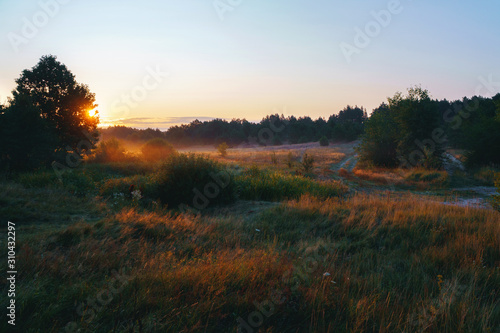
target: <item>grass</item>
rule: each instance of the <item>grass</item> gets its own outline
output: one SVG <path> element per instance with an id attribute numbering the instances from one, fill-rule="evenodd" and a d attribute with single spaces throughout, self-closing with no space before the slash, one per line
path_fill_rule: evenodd
<path id="1" fill-rule="evenodd" d="M 237 184 L 239 200 L 233 204 L 208 209 L 196 215 L 171 210 L 147 201 L 147 188 L 154 178 L 155 167 L 89 164 L 67 176 L 77 180 L 57 183 L 49 172 L 42 171 L 0 183 L 0 216 L 16 223 L 17 281 L 16 305 L 18 313 L 17 330 L 24 332 L 60 332 L 75 326 L 85 332 L 235 332 L 240 331 L 290 332 L 494 332 L 500 325 L 500 213 L 494 210 L 444 205 L 443 198 L 401 192 L 373 191 L 353 195 L 343 181 L 323 178 L 320 166 L 310 178 L 275 169 L 269 160 L 269 168 L 249 167 L 231 168 L 232 180 Z M 410 186 L 450 186 L 444 172 L 417 170 L 355 170 L 342 172 L 348 183 L 363 182 L 381 187 L 391 176 Z M 130 183 L 143 188 L 143 199 L 116 198 L 113 193 L 126 193 Z M 7 284 L 5 278 L 0 283 L 2 305 L 7 303 Z M 8 329 L 5 320 L 0 322 L 0 332 Z M 5 237 L 0 240 L 0 246 L 6 248 Z M 79 192 L 79 178 L 85 190 Z M 278 164 L 285 163 L 277 153 Z"/>
<path id="2" fill-rule="evenodd" d="M 247 200 L 255 200 L 278 201 L 285 199 L 299 198 L 303 194 L 309 193 L 321 198 L 326 198 L 334 196 L 344 196 L 347 192 L 347 187 L 338 181 L 316 181 L 307 177 L 285 174 L 257 169 L 252 169 L 234 178 L 239 190 L 240 198 Z"/>

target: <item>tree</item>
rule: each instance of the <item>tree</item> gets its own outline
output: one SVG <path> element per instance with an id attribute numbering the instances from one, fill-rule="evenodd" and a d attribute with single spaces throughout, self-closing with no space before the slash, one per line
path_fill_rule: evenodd
<path id="1" fill-rule="evenodd" d="M 314 166 L 314 161 L 315 161 L 313 156 L 310 156 L 306 153 L 305 153 L 302 159 L 301 164 L 303 169 L 306 174 L 312 171 Z"/>
<path id="2" fill-rule="evenodd" d="M 175 152 L 174 148 L 170 143 L 163 139 L 159 138 L 154 139 L 150 140 L 141 148 L 142 155 L 145 161 L 152 162 L 162 160 L 168 157 Z"/>
<path id="3" fill-rule="evenodd" d="M 397 129 L 395 120 L 388 105 L 383 102 L 378 108 L 373 111 L 366 124 L 365 131 L 360 144 L 357 148 L 361 161 L 367 162 L 379 166 L 392 167 L 396 166 L 398 162 L 396 153 L 398 142 Z"/>
<path id="4" fill-rule="evenodd" d="M 327 138 L 325 137 L 327 136 L 322 136 L 319 141 L 321 147 L 322 146 L 328 146 L 329 144 L 329 142 Z"/>
<path id="5" fill-rule="evenodd" d="M 217 149 L 221 157 L 226 157 L 227 155 L 227 149 L 229 148 L 226 142 L 222 142 L 222 143 L 218 145 Z"/>
<path id="6" fill-rule="evenodd" d="M 500 164 L 500 93 L 492 98 L 474 97 L 470 100 L 464 98 L 463 105 L 477 105 L 470 111 L 464 110 L 467 117 L 462 116 L 461 125 L 459 129 L 462 147 L 467 150 L 466 157 L 466 163 L 470 166 L 475 165 Z"/>
<path id="7" fill-rule="evenodd" d="M 103 163 L 124 161 L 127 157 L 125 149 L 121 142 L 115 138 L 110 139 L 101 141 L 99 145 L 95 151 L 95 153 L 93 157 L 92 162 Z"/>
<path id="8" fill-rule="evenodd" d="M 69 149 L 79 154 L 87 152 L 96 146 L 98 132 L 96 131 L 99 120 L 97 113 L 92 117 L 89 113 L 97 107 L 95 103 L 95 96 L 86 85 L 76 82 L 75 77 L 64 64 L 58 61 L 54 55 L 42 56 L 37 65 L 30 70 L 24 70 L 21 75 L 16 81 L 17 86 L 13 92 L 13 99 L 15 103 L 27 96 L 35 108 L 39 111 L 40 115 L 57 134 L 58 142 L 55 149 L 65 152 Z M 83 146 L 81 142 L 87 142 Z"/>
<path id="9" fill-rule="evenodd" d="M 408 94 L 404 96 L 400 93 L 396 93 L 394 97 L 388 99 L 389 106 L 397 124 L 398 134 L 398 145 L 397 149 L 398 159 L 401 165 L 406 167 L 423 166 L 430 168 L 440 168 L 442 163 L 442 155 L 444 151 L 443 145 L 444 141 L 444 130 L 440 129 L 440 118 L 436 102 L 430 99 L 428 91 L 418 87 L 413 87 L 408 89 Z"/>
<path id="10" fill-rule="evenodd" d="M 445 132 L 440 126 L 440 119 L 436 101 L 431 100 L 427 91 L 419 87 L 411 87 L 405 97 L 402 93 L 396 93 L 393 98 L 388 98 L 388 105 L 384 104 L 374 111 L 367 124 L 363 140 L 358 149 L 361 160 L 382 166 L 394 166 L 398 164 L 404 167 L 423 166 L 429 168 L 440 168 L 442 163 L 443 145 L 446 139 Z"/>
<path id="11" fill-rule="evenodd" d="M 364 127 L 365 122 L 367 118 L 367 114 L 365 108 L 360 108 L 356 106 L 352 107 L 349 105 L 339 112 L 337 116 L 331 117 L 328 122 L 332 128 L 332 136 L 334 139 L 351 141 L 355 140 L 363 133 Z"/>

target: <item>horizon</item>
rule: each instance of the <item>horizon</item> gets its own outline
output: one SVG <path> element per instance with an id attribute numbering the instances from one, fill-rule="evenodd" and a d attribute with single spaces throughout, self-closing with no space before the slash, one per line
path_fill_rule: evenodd
<path id="1" fill-rule="evenodd" d="M 428 1 L 395 0 L 357 3 L 346 3 L 321 1 L 303 6 L 300 1 L 271 3 L 239 1 L 230 6 L 223 1 L 154 3 L 146 5 L 129 1 L 100 3 L 96 1 L 81 3 L 58 0 L 0 4 L 5 19 L 0 27 L 4 52 L 0 57 L 4 65 L 0 73 L 0 102 L 4 103 L 10 95 L 21 72 L 34 66 L 42 55 L 53 54 L 75 74 L 77 81 L 87 85 L 95 93 L 102 126 L 117 124 L 132 127 L 169 127 L 181 123 L 177 119 L 218 118 L 225 119 L 242 118 L 257 122 L 277 108 L 286 108 L 286 116 L 324 118 L 337 113 L 348 105 L 363 106 L 369 113 L 387 98 L 415 84 L 429 90 L 433 98 L 453 100 L 477 95 L 477 85 L 488 83 L 480 95 L 488 98 L 500 90 L 500 71 L 495 63 L 500 50 L 499 38 L 495 33 L 500 27 L 496 17 L 500 4 L 493 1 L 457 6 L 449 0 L 438 4 Z"/>

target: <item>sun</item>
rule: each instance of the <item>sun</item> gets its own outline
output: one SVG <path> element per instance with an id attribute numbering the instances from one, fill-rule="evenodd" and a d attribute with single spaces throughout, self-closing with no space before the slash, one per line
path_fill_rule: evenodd
<path id="1" fill-rule="evenodd" d="M 98 112 L 97 108 L 92 108 L 94 109 L 89 109 L 87 110 L 88 116 L 88 117 L 93 118 L 97 116 L 98 116 L 99 112 Z"/>

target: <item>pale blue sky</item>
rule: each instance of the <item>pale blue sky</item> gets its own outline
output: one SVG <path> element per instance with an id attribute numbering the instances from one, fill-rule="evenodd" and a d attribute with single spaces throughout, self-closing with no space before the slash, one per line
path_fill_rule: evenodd
<path id="1" fill-rule="evenodd" d="M 14 81 L 23 69 L 32 67 L 43 54 L 54 54 L 73 71 L 79 81 L 87 84 L 96 95 L 102 120 L 141 126 L 153 125 L 155 121 L 161 122 L 160 128 L 179 117 L 210 117 L 258 119 L 279 109 L 287 115 L 319 117 L 334 114 L 348 104 L 365 106 L 369 111 L 390 96 L 414 84 L 420 84 L 431 91 L 432 97 L 454 99 L 473 95 L 478 84 L 478 76 L 491 76 L 500 82 L 500 68 L 498 61 L 500 54 L 500 2 L 491 0 L 478 2 L 462 1 L 400 0 L 400 14 L 392 15 L 390 23 L 371 38 L 370 44 L 353 55 L 349 64 L 339 46 L 342 42 L 354 45 L 355 27 L 363 28 L 374 19 L 371 12 L 387 9 L 391 1 L 367 1 L 243 0 L 220 18 L 212 0 L 120 1 L 70 0 L 60 5 L 57 13 L 44 22 L 43 9 L 38 1 L 0 0 L 0 101 L 5 101 L 15 85 Z M 122 96 L 140 90 L 149 69 L 169 70 L 170 75 L 128 106 Z M 25 18 L 33 24 L 34 16 L 40 20 L 38 31 L 18 45 L 18 53 L 10 41 L 14 33 L 21 37 Z M 127 122 L 128 118 L 142 118 L 141 123 Z M 41 3 L 54 3 L 58 0 L 42 0 Z"/>

